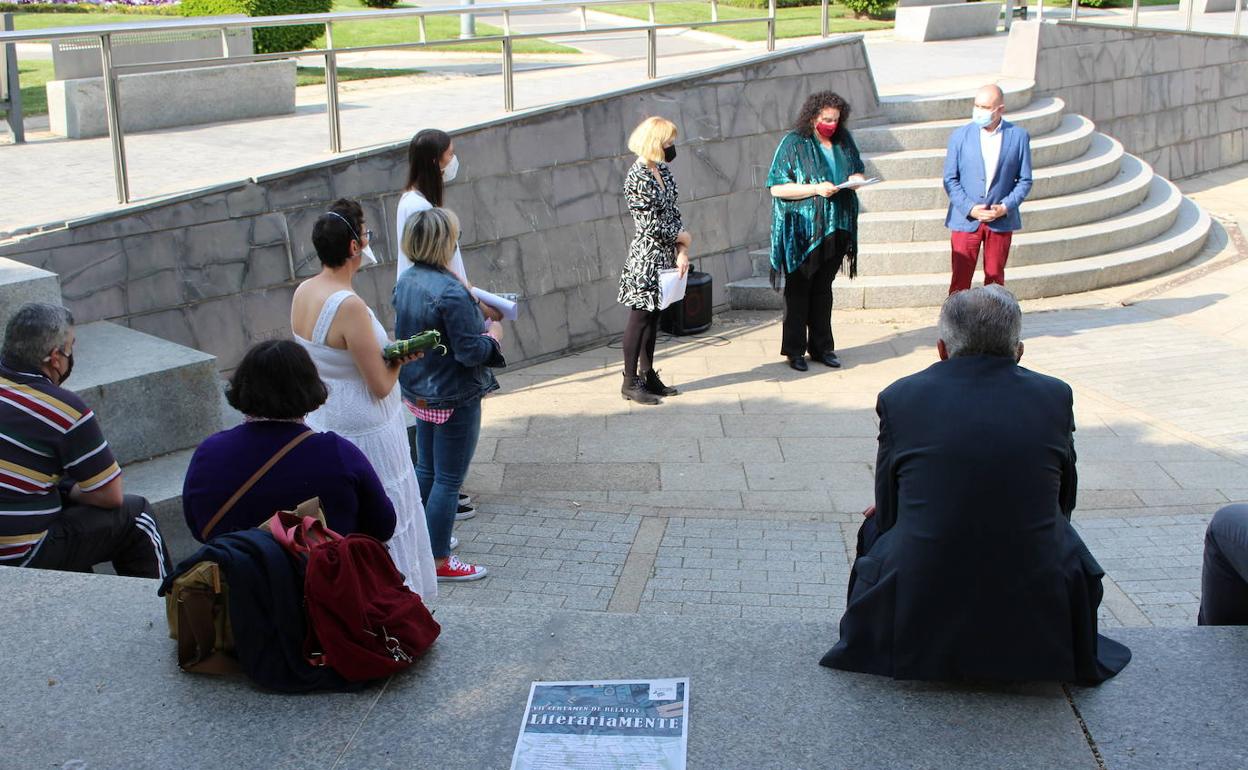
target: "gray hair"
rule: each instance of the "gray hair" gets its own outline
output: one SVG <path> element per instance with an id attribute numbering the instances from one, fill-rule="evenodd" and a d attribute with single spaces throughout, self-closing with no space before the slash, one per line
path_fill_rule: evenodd
<path id="1" fill-rule="evenodd" d="M 949 357 L 981 355 L 1016 357 L 1021 335 L 1022 311 L 1015 296 L 999 285 L 989 285 L 957 292 L 949 296 L 942 305 L 939 323 L 939 332 Z"/>
<path id="2" fill-rule="evenodd" d="M 2 354 L 4 364 L 24 371 L 36 372 L 41 369 L 45 358 L 55 349 L 62 349 L 68 341 L 74 319 L 69 310 L 62 306 L 45 303 L 26 303 L 10 319 L 5 330 Z"/>

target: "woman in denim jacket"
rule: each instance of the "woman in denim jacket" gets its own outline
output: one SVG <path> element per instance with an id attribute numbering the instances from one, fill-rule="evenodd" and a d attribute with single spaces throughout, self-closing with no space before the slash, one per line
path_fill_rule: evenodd
<path id="1" fill-rule="evenodd" d="M 413 214 L 405 224 L 400 248 L 413 267 L 403 272 L 394 290 L 397 336 L 400 340 L 431 329 L 439 331 L 447 350 L 443 356 L 433 352 L 403 367 L 399 379 L 405 403 L 416 417 L 417 477 L 426 513 L 438 581 L 472 581 L 486 576 L 485 566 L 466 564 L 450 552 L 450 537 L 458 505 L 458 494 L 477 444 L 481 419 L 481 397 L 499 387 L 490 367 L 506 366 L 500 348 L 502 328 L 496 321 L 486 322 L 478 305 L 465 286 L 448 268 L 456 247 L 459 230 L 457 217 L 447 209 L 433 208 Z"/>

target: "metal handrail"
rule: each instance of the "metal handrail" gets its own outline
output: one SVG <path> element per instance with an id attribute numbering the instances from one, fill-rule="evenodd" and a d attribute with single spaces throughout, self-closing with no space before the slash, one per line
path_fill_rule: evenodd
<path id="1" fill-rule="evenodd" d="M 99 39 L 108 125 L 118 203 L 131 202 L 118 90 L 118 77 L 125 74 L 318 56 L 324 58 L 330 152 L 343 152 L 336 61 L 338 54 L 371 51 L 438 47 L 464 43 L 500 42 L 502 47 L 503 101 L 504 111 L 514 111 L 514 41 L 522 39 L 576 37 L 588 33 L 613 35 L 646 32 L 647 42 L 647 79 L 657 78 L 657 31 L 664 29 L 712 27 L 732 24 L 767 23 L 767 51 L 775 51 L 776 0 L 768 0 L 767 15 L 740 19 L 720 19 L 719 0 L 710 0 L 711 21 L 658 24 L 655 11 L 658 4 L 688 0 L 544 0 L 540 2 L 498 3 L 257 17 L 196 17 L 156 21 L 37 29 L 18 32 L 0 32 L 0 44 L 93 37 Z M 146 31 L 218 30 L 222 39 L 222 56 L 125 65 L 113 64 L 112 45 L 115 36 Z M 225 43 L 227 30 L 319 24 L 325 29 L 325 47 L 294 52 L 231 56 Z M 383 21 L 416 16 L 420 22 L 419 41 L 351 47 L 334 47 L 333 24 L 348 21 Z M 504 31 L 499 35 L 428 41 L 425 31 L 426 16 L 502 14 Z M 559 11 L 578 8 L 581 16 L 580 30 L 513 33 L 510 20 L 514 13 Z M 648 4 L 650 20 L 622 27 L 589 28 L 586 10 L 602 6 Z M 828 37 L 828 1 L 824 0 L 822 7 L 821 37 Z"/>

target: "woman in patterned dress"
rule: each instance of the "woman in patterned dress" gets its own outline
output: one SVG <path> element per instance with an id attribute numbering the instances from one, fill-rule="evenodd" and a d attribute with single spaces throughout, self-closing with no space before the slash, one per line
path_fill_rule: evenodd
<path id="1" fill-rule="evenodd" d="M 685 276 L 689 267 L 690 234 L 683 229 L 677 202 L 677 188 L 668 165 L 675 157 L 676 126 L 662 117 L 648 117 L 632 132 L 627 147 L 638 156 L 624 181 L 624 195 L 635 225 L 635 234 L 621 275 L 618 301 L 631 308 L 623 336 L 624 364 L 622 394 L 625 399 L 648 405 L 658 404 L 661 396 L 677 395 L 677 390 L 662 383 L 653 367 L 654 349 L 658 330 L 660 293 L 658 275 L 660 269 L 675 267 Z"/>

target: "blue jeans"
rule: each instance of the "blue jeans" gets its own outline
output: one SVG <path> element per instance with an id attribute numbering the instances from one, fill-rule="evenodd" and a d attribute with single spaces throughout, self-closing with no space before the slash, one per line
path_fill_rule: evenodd
<path id="1" fill-rule="evenodd" d="M 437 425 L 419 419 L 416 424 L 417 458 L 416 473 L 427 520 L 433 554 L 437 560 L 450 556 L 450 538 L 458 507 L 458 496 L 477 445 L 481 422 L 481 400 L 478 398 L 455 408 L 452 417 L 445 423 Z"/>

